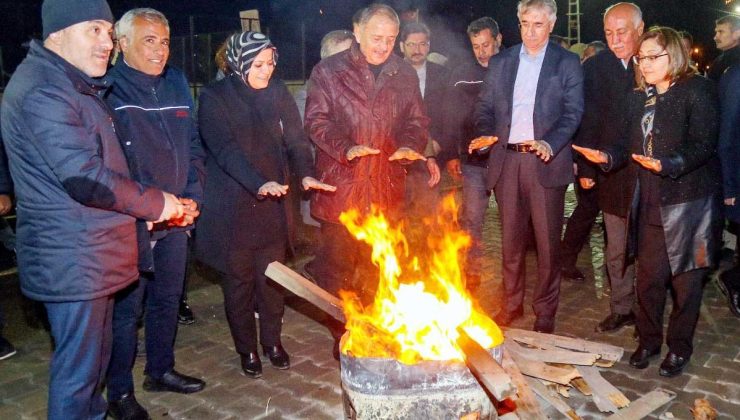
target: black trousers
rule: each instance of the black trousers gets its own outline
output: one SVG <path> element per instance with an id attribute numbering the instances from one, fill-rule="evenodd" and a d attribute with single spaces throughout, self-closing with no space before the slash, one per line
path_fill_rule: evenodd
<path id="1" fill-rule="evenodd" d="M 640 338 L 640 344 L 647 349 L 653 350 L 661 347 L 663 340 L 663 316 L 668 291 L 672 292 L 673 306 L 666 335 L 666 342 L 671 352 L 683 357 L 690 357 L 693 351 L 693 337 L 698 319 L 702 296 L 702 281 L 709 271 L 708 267 L 674 275 L 671 272 L 665 242 L 663 227 L 649 224 L 642 217 L 640 222 L 638 236 L 637 272 L 636 289 L 638 308 L 636 315 L 636 324 Z"/>
<path id="2" fill-rule="evenodd" d="M 589 240 L 592 227 L 600 211 L 597 200 L 596 186 L 588 190 L 581 188 L 579 182 L 574 183 L 578 203 L 567 223 L 561 246 L 560 254 L 562 267 L 566 269 L 574 269 L 577 261 L 578 255 L 585 244 Z"/>
<path id="3" fill-rule="evenodd" d="M 264 274 L 267 267 L 273 261 L 284 262 L 286 257 L 285 244 L 276 245 L 257 250 L 245 250 L 242 258 L 234 260 L 227 272 L 221 273 L 222 287 L 226 315 L 236 350 L 240 354 L 246 354 L 252 352 L 257 352 L 257 332 L 254 312 L 259 312 L 260 342 L 263 346 L 275 346 L 281 343 L 280 338 L 284 308 L 284 300 L 282 288 Z"/>
<path id="4" fill-rule="evenodd" d="M 508 151 L 502 172 L 494 188 L 495 196 L 499 207 L 502 229 L 503 277 L 506 299 L 504 310 L 512 313 L 523 304 L 525 287 L 525 260 L 527 248 L 527 239 L 531 236 L 530 221 L 534 231 L 537 253 L 538 280 L 534 289 L 533 304 L 535 315 L 539 318 L 554 318 L 558 307 L 561 276 L 558 248 L 560 248 L 566 187 L 546 188 L 539 183 L 537 169 L 542 163 L 535 154 L 525 154 Z"/>
<path id="5" fill-rule="evenodd" d="M 371 262 L 371 247 L 363 242 L 355 239 L 343 225 L 336 223 L 322 222 L 319 242 L 314 259 L 306 265 L 305 269 L 316 281 L 318 285 L 331 294 L 338 297 L 340 290 L 350 291 L 356 293 L 365 305 L 373 301 L 378 281 L 378 270 Z M 339 338 L 344 332 L 344 326 L 328 316 L 325 323 L 334 337 Z"/>

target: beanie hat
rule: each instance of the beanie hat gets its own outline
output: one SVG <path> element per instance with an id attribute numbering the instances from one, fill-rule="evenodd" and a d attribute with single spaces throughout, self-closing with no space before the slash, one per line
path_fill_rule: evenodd
<path id="1" fill-rule="evenodd" d="M 42 8 L 43 39 L 47 38 L 49 34 L 53 33 L 78 23 L 94 20 L 103 20 L 112 23 L 114 22 L 113 14 L 106 0 L 44 0 Z"/>
<path id="2" fill-rule="evenodd" d="M 245 32 L 232 35 L 227 41 L 226 53 L 228 66 L 236 73 L 241 75 L 245 81 L 251 67 L 252 63 L 260 52 L 269 48 L 274 50 L 274 62 L 277 63 L 277 54 L 275 46 L 271 43 L 268 37 L 261 33 L 257 32 Z"/>

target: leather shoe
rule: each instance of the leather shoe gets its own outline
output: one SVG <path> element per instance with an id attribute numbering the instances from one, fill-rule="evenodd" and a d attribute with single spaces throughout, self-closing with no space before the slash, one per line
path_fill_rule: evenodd
<path id="1" fill-rule="evenodd" d="M 197 392 L 202 390 L 205 386 L 205 382 L 199 379 L 179 373 L 172 369 L 164 374 L 159 378 L 154 378 L 150 376 L 146 376 L 143 385 L 144 390 L 151 392 L 172 392 L 186 394 Z"/>
<path id="2" fill-rule="evenodd" d="M 283 345 L 269 346 L 263 346 L 263 354 L 269 358 L 271 364 L 274 368 L 283 370 L 290 368 L 290 361 L 289 356 L 282 346 Z"/>
<path id="3" fill-rule="evenodd" d="M 537 318 L 534 324 L 533 330 L 540 333 L 551 334 L 554 332 L 554 325 L 555 323 L 553 318 L 537 317 Z"/>
<path id="4" fill-rule="evenodd" d="M 261 361 L 257 352 L 251 352 L 247 354 L 240 354 L 241 360 L 241 365 L 242 369 L 246 376 L 254 378 L 260 378 L 262 375 L 262 366 Z"/>
<path id="5" fill-rule="evenodd" d="M 644 369 L 649 366 L 650 359 L 660 354 L 660 349 L 650 350 L 639 345 L 633 354 L 630 356 L 629 363 L 631 366 L 637 369 Z"/>
<path id="6" fill-rule="evenodd" d="M 180 301 L 178 313 L 178 323 L 182 325 L 187 325 L 194 324 L 195 320 L 193 312 L 188 303 L 186 299 L 181 299 Z"/>
<path id="7" fill-rule="evenodd" d="M 563 279 L 577 283 L 581 283 L 585 282 L 585 276 L 578 268 L 575 267 L 571 268 L 561 268 L 561 275 Z"/>
<path id="8" fill-rule="evenodd" d="M 659 371 L 660 376 L 668 377 L 672 377 L 680 374 L 685 366 L 688 364 L 690 358 L 688 357 L 684 358 L 674 353 L 669 351 L 662 363 L 661 363 Z"/>
<path id="9" fill-rule="evenodd" d="M 108 402 L 108 406 L 107 415 L 117 420 L 150 420 L 150 417 L 146 409 L 141 406 L 136 399 L 133 393 L 128 393 L 123 395 L 120 399 Z"/>
<path id="10" fill-rule="evenodd" d="M 740 317 L 740 290 L 735 288 L 732 283 L 729 273 L 734 270 L 732 269 L 726 271 L 719 275 L 718 284 L 722 292 L 724 293 L 728 300 L 728 305 L 730 310 L 735 316 Z"/>
<path id="11" fill-rule="evenodd" d="M 635 321 L 635 316 L 633 312 L 626 314 L 622 314 L 612 313 L 599 323 L 595 328 L 595 332 L 610 332 L 618 330 L 625 326 L 634 325 Z"/>
<path id="12" fill-rule="evenodd" d="M 523 316 L 523 307 L 520 306 L 512 312 L 509 312 L 504 309 L 497 314 L 495 318 L 496 323 L 500 326 L 508 326 L 514 321 L 519 318 Z"/>

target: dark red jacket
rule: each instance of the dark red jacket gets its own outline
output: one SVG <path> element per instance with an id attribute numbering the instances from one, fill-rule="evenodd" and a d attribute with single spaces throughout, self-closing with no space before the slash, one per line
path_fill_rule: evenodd
<path id="1" fill-rule="evenodd" d="M 315 192 L 311 206 L 313 216 L 324 221 L 337 223 L 340 212 L 352 208 L 367 212 L 373 203 L 392 215 L 398 212 L 403 204 L 405 171 L 403 165 L 397 161 L 389 163 L 388 158 L 400 147 L 408 147 L 422 153 L 428 138 L 428 119 L 424 114 L 418 79 L 413 68 L 396 55 L 390 55 L 376 81 L 356 43 L 350 49 L 325 59 L 315 66 L 308 84 L 308 95 L 305 116 L 305 128 L 310 138 L 317 148 L 317 170 L 321 181 L 338 187 L 336 192 Z M 380 154 L 357 158 L 350 162 L 346 160 L 346 152 L 354 145 L 365 145 L 381 150 Z"/>

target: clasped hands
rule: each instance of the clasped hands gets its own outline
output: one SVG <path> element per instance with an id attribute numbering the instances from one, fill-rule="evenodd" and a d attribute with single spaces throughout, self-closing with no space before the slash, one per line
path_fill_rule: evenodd
<path id="1" fill-rule="evenodd" d="M 166 227 L 183 227 L 193 224 L 195 220 L 200 214 L 197 202 L 189 198 L 179 197 L 167 192 L 162 192 L 164 199 L 164 207 L 159 218 L 155 221 L 147 221 L 147 229 L 152 230 L 155 224 L 164 223 Z"/>
<path id="2" fill-rule="evenodd" d="M 400 147 L 387 159 L 390 161 L 402 160 L 404 159 L 409 161 L 420 160 L 426 161 L 427 159 L 421 154 L 408 147 Z M 357 145 L 351 147 L 346 153 L 346 158 L 349 162 L 357 158 L 372 155 L 376 155 L 380 153 L 380 150 L 364 145 Z"/>
<path id="3" fill-rule="evenodd" d="M 548 162 L 552 157 L 552 151 L 549 145 L 544 140 L 528 140 L 520 143 L 522 145 L 529 146 L 532 152 L 533 152 L 544 162 Z M 498 142 L 498 136 L 481 136 L 469 142 L 468 153 L 471 154 L 476 151 L 486 148 Z"/>
<path id="4" fill-rule="evenodd" d="M 591 162 L 598 164 L 604 164 L 608 163 L 608 155 L 600 150 L 582 147 L 576 145 L 572 145 L 573 149 L 582 155 Z M 662 165 L 659 159 L 637 154 L 632 154 L 630 157 L 643 167 L 655 173 L 660 173 L 662 170 Z"/>
<path id="5" fill-rule="evenodd" d="M 270 196 L 273 197 L 280 197 L 287 194 L 289 189 L 289 185 L 284 185 L 274 181 L 269 181 L 261 186 L 258 191 L 258 195 L 264 197 Z M 319 181 L 312 177 L 308 176 L 302 179 L 301 183 L 304 190 L 311 190 L 309 189 L 327 191 L 331 192 L 336 191 L 336 187 Z"/>

